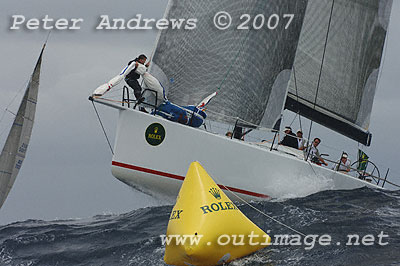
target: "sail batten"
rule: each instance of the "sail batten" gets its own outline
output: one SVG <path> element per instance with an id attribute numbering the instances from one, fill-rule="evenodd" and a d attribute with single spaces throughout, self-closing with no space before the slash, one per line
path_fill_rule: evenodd
<path id="1" fill-rule="evenodd" d="M 180 18 L 197 18 L 198 22 L 196 28 L 192 30 L 177 30 L 169 29 L 161 31 L 152 61 L 151 73 L 162 83 L 167 92 L 168 98 L 171 102 L 180 105 L 196 105 L 205 97 L 218 90 L 218 94 L 208 106 L 210 120 L 235 123 L 236 117 L 251 124 L 260 124 L 267 127 L 272 127 L 280 118 L 285 100 L 292 67 L 306 7 L 308 1 L 275 0 L 271 1 L 255 0 L 233 1 L 228 0 L 208 1 L 170 0 L 166 17 L 167 19 Z M 262 14 L 268 19 L 270 15 L 277 14 L 281 21 L 276 29 L 268 29 L 266 23 L 263 28 L 258 30 L 251 29 L 241 30 L 235 28 L 245 20 L 239 18 L 244 14 L 248 14 L 253 20 L 257 15 Z M 221 11 L 228 12 L 232 18 L 231 28 L 224 30 L 217 29 L 213 22 L 214 16 Z M 294 19 L 286 30 L 288 19 L 284 19 L 285 14 L 294 14 Z"/>
<path id="2" fill-rule="evenodd" d="M 376 89 L 391 8 L 393 0 L 309 0 L 294 65 L 296 77 L 292 74 L 285 108 L 300 114 L 359 142 L 365 145 L 370 145 L 371 135 L 368 131 L 373 101 Z"/>
<path id="3" fill-rule="evenodd" d="M 45 44 L 42 49 L 38 60 L 35 66 L 33 73 L 26 89 L 10 131 L 0 155 L 0 208 L 4 203 L 15 181 L 24 160 L 29 143 L 35 116 L 38 93 L 41 65 Z"/>

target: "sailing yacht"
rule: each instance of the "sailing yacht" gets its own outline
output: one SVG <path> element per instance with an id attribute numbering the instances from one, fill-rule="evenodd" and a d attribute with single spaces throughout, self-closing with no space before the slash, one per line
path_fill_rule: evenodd
<path id="1" fill-rule="evenodd" d="M 245 128 L 267 132 L 279 132 L 283 111 L 287 109 L 308 118 L 364 145 L 370 145 L 372 136 L 368 129 L 373 100 L 377 84 L 391 8 L 392 0 L 306 0 L 298 1 L 284 0 L 262 1 L 258 0 L 205 2 L 169 0 L 165 18 L 196 17 L 199 23 L 193 31 L 168 29 L 160 31 L 150 71 L 162 84 L 170 101 L 181 106 L 193 105 L 217 90 L 218 94 L 207 106 L 207 120 L 235 126 L 235 130 Z M 124 97 L 121 105 L 105 97 L 90 97 L 93 101 L 119 110 L 119 114 L 112 166 L 112 174 L 123 182 L 141 191 L 160 197 L 175 198 L 190 164 L 193 160 L 200 162 L 221 187 L 231 196 L 257 200 L 268 198 L 283 198 L 289 195 L 303 196 L 323 190 L 353 189 L 363 187 L 381 188 L 374 184 L 350 175 L 322 167 L 309 161 L 309 155 L 298 150 L 278 145 L 275 140 L 269 143 L 255 143 L 229 138 L 205 128 L 195 128 L 131 108 L 124 88 Z M 239 30 L 235 28 L 220 30 L 212 26 L 213 16 L 222 9 L 238 19 L 244 13 L 254 18 L 259 14 L 272 15 L 279 18 L 275 28 Z M 293 20 L 288 27 L 284 14 L 294 14 Z M 147 107 L 155 105 L 145 101 L 141 105 Z"/>
<path id="2" fill-rule="evenodd" d="M 42 58 L 46 43 L 44 44 L 29 82 L 10 130 L 2 151 L 0 157 L 0 208 L 2 207 L 15 181 L 24 160 L 30 140 L 35 117 L 38 94 Z"/>

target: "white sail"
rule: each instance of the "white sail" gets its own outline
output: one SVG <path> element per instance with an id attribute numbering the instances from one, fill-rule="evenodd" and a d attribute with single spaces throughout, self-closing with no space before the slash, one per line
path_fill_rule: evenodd
<path id="1" fill-rule="evenodd" d="M 43 52 L 46 45 L 44 45 L 41 52 L 23 98 L 21 102 L 17 113 L 3 149 L 0 156 L 0 209 L 5 201 L 16 179 L 26 154 L 30 139 L 35 116 L 38 93 L 40 73 Z"/>
<path id="2" fill-rule="evenodd" d="M 374 97 L 377 86 L 378 75 L 381 64 L 391 9 L 392 0 L 309 0 L 297 51 L 287 99 L 286 108 L 365 145 L 369 145 L 371 141 L 371 134 L 368 130 Z"/>
<path id="3" fill-rule="evenodd" d="M 307 3 L 306 1 L 279 0 L 268 1 L 250 0 L 234 1 L 228 0 L 208 1 L 170 0 L 166 18 L 171 19 L 189 17 L 199 19 L 195 30 L 180 30 L 168 29 L 161 31 L 154 54 L 152 58 L 151 74 L 159 80 L 165 89 L 169 100 L 177 105 L 186 106 L 200 101 L 217 90 L 218 94 L 208 106 L 207 119 L 234 124 L 238 118 L 249 123 L 271 128 L 275 126 L 281 117 L 291 71 L 293 64 Z M 218 30 L 212 22 L 215 15 L 222 10 L 227 12 L 237 19 L 243 14 L 248 14 L 253 18 L 260 14 L 274 14 L 280 17 L 280 22 L 273 31 L 266 28 L 259 30 L 238 30 L 234 27 L 224 30 Z M 287 24 L 287 18 L 283 19 L 286 14 L 294 14 L 294 18 L 289 27 L 285 28 Z"/>

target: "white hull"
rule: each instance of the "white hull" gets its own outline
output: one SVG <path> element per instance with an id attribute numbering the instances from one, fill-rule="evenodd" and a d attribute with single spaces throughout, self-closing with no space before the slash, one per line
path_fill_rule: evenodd
<path id="1" fill-rule="evenodd" d="M 377 188 L 377 186 L 342 173 L 309 163 L 296 157 L 276 151 L 271 151 L 267 148 L 229 138 L 186 126 L 134 110 L 106 103 L 101 100 L 95 100 L 120 110 L 112 167 L 112 172 L 114 176 L 123 182 L 142 191 L 149 193 L 157 197 L 168 198 L 172 199 L 176 197 L 180 188 L 182 181 L 191 162 L 199 161 L 219 185 L 226 186 L 238 196 L 248 199 L 302 197 L 319 191 L 328 190 L 353 189 L 365 186 Z M 146 141 L 145 134 L 147 128 L 154 123 L 160 123 L 165 128 L 165 139 L 157 146 L 152 146 Z M 234 201 L 235 197 L 227 191 Z"/>

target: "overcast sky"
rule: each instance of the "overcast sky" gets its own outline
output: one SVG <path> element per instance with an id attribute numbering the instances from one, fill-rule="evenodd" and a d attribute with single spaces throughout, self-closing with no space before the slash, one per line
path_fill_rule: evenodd
<path id="1" fill-rule="evenodd" d="M 111 17 L 130 19 L 139 13 L 148 18 L 162 18 L 167 2 L 159 0 L 129 0 L 123 1 L 89 0 L 85 1 L 19 0 L 2 0 L 0 4 L 0 75 L 1 81 L 0 116 L 18 91 L 24 90 L 47 34 L 45 30 L 9 30 L 13 15 L 24 15 L 27 19 L 48 16 L 54 18 L 84 18 L 79 31 L 52 31 L 44 57 L 36 120 L 27 156 L 16 182 L 8 198 L 0 212 L 0 224 L 29 219 L 84 218 L 98 214 L 127 212 L 140 207 L 163 204 L 158 201 L 133 190 L 113 177 L 111 173 L 111 154 L 99 126 L 91 104 L 87 98 L 97 86 L 106 81 L 121 70 L 130 59 L 141 53 L 150 55 L 154 46 L 157 33 L 155 30 L 139 31 L 97 31 L 93 28 L 98 24 L 100 15 L 106 14 Z M 400 131 L 399 118 L 400 110 L 398 85 L 400 81 L 399 67 L 400 55 L 398 48 L 400 41 L 400 0 L 394 0 L 383 69 L 374 104 L 370 130 L 373 134 L 373 143 L 366 151 L 380 165 L 390 167 L 393 174 L 400 178 L 400 169 L 398 162 L 400 143 L 397 135 Z M 114 140 L 117 112 L 110 108 L 98 107 L 111 140 Z M 346 145 L 355 145 L 352 141 L 343 139 L 336 134 L 320 129 L 321 134 L 326 134 L 324 141 L 332 146 L 341 141 Z M 0 134 L 10 126 L 12 114 L 6 113 L 5 118 L 0 124 Z M 22 96 L 21 92 L 9 109 L 16 111 L 19 100 Z M 0 137 L 1 149 L 8 132 L 4 132 Z"/>

